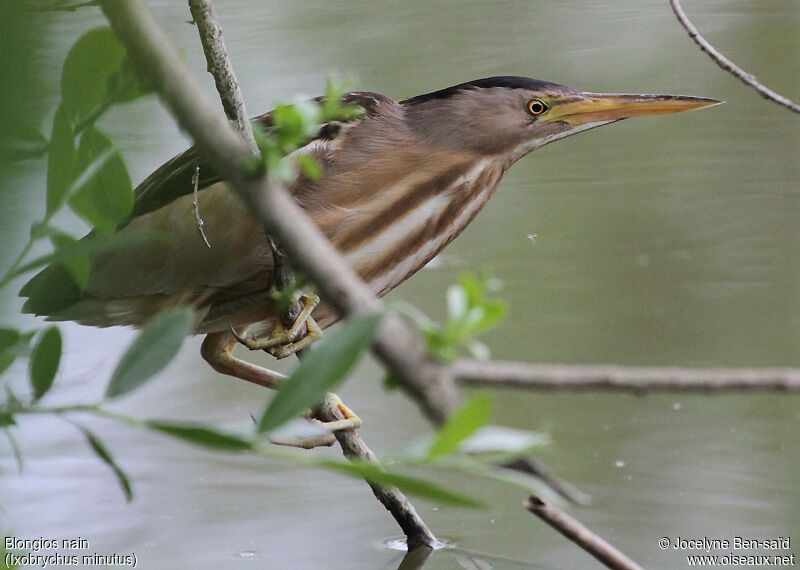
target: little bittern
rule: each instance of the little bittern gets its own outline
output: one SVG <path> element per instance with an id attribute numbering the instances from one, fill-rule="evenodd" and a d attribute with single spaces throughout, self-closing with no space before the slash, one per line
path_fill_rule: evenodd
<path id="1" fill-rule="evenodd" d="M 382 296 L 419 270 L 460 234 L 492 196 L 506 171 L 527 153 L 558 139 L 630 117 L 681 112 L 719 104 L 718 100 L 686 96 L 595 94 L 524 77 L 497 77 L 473 81 L 398 102 L 377 93 L 349 92 L 343 101 L 364 108 L 363 118 L 325 125 L 299 152 L 311 154 L 323 168 L 324 175 L 316 180 L 301 178 L 289 189 L 297 201 L 375 293 Z M 89 282 L 84 291 L 70 289 L 53 300 L 36 292 L 54 290 L 46 284 L 70 281 L 64 269 L 54 265 L 33 278 L 21 291 L 28 298 L 24 311 L 96 326 L 139 325 L 163 308 L 184 304 L 192 306 L 198 314 L 197 333 L 207 333 L 201 353 L 216 370 L 266 386 L 274 386 L 282 376 L 233 357 L 231 351 L 240 340 L 252 348 L 264 348 L 281 357 L 293 350 L 278 350 L 297 341 L 294 334 L 272 334 L 278 315 L 271 293 L 273 260 L 263 228 L 253 219 L 233 191 L 192 148 L 161 166 L 138 187 L 133 215 L 118 231 L 156 230 L 170 237 L 168 242 L 140 243 L 94 257 Z M 311 294 L 301 299 L 313 333 L 334 323 L 339 318 L 324 299 L 318 306 Z M 193 175 L 199 164 L 199 207 L 212 248 L 205 246 L 192 213 Z M 267 129 L 270 124 L 270 113 L 255 119 Z M 250 338 L 236 340 L 250 331 Z"/>

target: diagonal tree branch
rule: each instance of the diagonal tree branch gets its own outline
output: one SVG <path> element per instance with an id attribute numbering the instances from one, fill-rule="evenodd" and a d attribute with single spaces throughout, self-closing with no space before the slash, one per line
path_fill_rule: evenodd
<path id="1" fill-rule="evenodd" d="M 688 18 L 683 10 L 679 0 L 668 0 L 677 18 L 688 34 L 701 49 L 710 56 L 713 61 L 724 70 L 730 73 L 744 83 L 752 87 L 763 97 L 787 108 L 796 113 L 800 113 L 800 105 L 766 87 L 757 81 L 754 75 L 745 71 L 728 59 L 712 46 L 701 34 Z"/>
<path id="2" fill-rule="evenodd" d="M 189 0 L 189 6 L 200 36 L 207 62 L 208 71 L 214 76 L 217 89 L 226 114 L 232 126 L 238 130 L 254 152 L 258 152 L 253 136 L 243 98 L 222 38 L 222 32 L 211 0 Z M 370 484 L 375 496 L 393 516 L 406 536 L 409 550 L 421 547 L 435 548 L 438 541 L 403 493 L 397 488 Z M 348 459 L 379 464 L 378 459 L 355 431 L 340 431 L 335 434 L 344 454 Z M 278 289 L 288 289 L 294 286 L 294 275 L 276 244 L 270 239 L 270 246 L 273 254 L 275 282 Z M 327 422 L 344 419 L 329 395 L 315 411 L 318 419 Z M 300 310 L 297 302 L 281 316 L 288 325 L 293 322 Z M 298 358 L 303 355 L 299 351 Z"/>

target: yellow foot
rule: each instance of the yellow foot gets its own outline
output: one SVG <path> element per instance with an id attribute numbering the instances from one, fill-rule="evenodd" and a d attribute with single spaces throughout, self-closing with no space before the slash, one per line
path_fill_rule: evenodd
<path id="1" fill-rule="evenodd" d="M 270 442 L 274 444 L 309 449 L 325 446 L 330 446 L 337 442 L 333 432 L 348 430 L 354 430 L 360 428 L 362 424 L 361 419 L 347 406 L 342 401 L 336 394 L 330 394 L 330 398 L 338 408 L 344 417 L 343 419 L 328 422 L 324 422 L 312 417 L 311 419 L 329 433 L 314 437 L 297 439 L 285 438 L 270 438 Z"/>
<path id="2" fill-rule="evenodd" d="M 302 308 L 296 319 L 288 329 L 278 320 L 269 336 L 265 338 L 242 337 L 231 327 L 232 333 L 236 340 L 251 350 L 264 350 L 278 359 L 284 358 L 310 345 L 322 336 L 322 330 L 311 316 L 312 311 L 319 303 L 319 298 L 312 294 L 302 294 L 299 299 Z M 307 331 L 305 336 L 298 340 L 304 325 Z"/>

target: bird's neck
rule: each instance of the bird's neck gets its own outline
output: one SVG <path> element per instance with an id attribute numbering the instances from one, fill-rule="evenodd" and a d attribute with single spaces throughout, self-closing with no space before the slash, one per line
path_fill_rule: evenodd
<path id="1" fill-rule="evenodd" d="M 370 161 L 357 176 L 337 175 L 345 179 L 370 180 L 355 203 L 334 203 L 317 221 L 342 254 L 377 294 L 383 295 L 423 267 L 465 229 L 493 194 L 505 170 L 504 162 L 493 157 L 467 156 L 439 156 L 429 154 L 412 157 L 400 162 L 403 167 L 400 172 L 395 169 L 397 162 Z"/>

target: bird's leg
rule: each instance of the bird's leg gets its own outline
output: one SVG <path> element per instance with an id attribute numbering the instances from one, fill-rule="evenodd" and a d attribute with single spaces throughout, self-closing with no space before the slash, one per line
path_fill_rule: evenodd
<path id="1" fill-rule="evenodd" d="M 204 339 L 201 349 L 201 355 L 216 371 L 271 389 L 277 389 L 286 378 L 285 375 L 266 368 L 251 364 L 233 356 L 232 351 L 238 340 L 240 332 L 232 331 L 227 331 L 208 334 Z M 245 332 L 243 327 L 241 333 Z"/>
<path id="2" fill-rule="evenodd" d="M 291 438 L 270 438 L 271 443 L 278 445 L 297 447 L 308 449 L 324 446 L 329 446 L 336 442 L 333 432 L 347 430 L 354 430 L 360 428 L 362 424 L 361 419 L 348 407 L 341 400 L 338 395 L 330 393 L 329 395 L 344 417 L 344 419 L 327 422 L 323 422 L 313 417 L 311 413 L 307 414 L 307 417 L 325 429 L 328 433 L 315 437 L 301 439 Z"/>
<path id="3" fill-rule="evenodd" d="M 247 327 L 242 327 L 238 331 L 234 330 L 208 334 L 204 339 L 201 350 L 202 357 L 218 372 L 248 381 L 255 384 L 272 389 L 277 389 L 287 377 L 283 374 L 266 368 L 251 364 L 233 356 L 232 352 Z M 330 433 L 317 437 L 302 439 L 271 438 L 272 443 L 309 449 L 321 446 L 329 446 L 335 443 L 334 431 L 349 429 L 358 429 L 361 425 L 361 420 L 353 411 L 344 404 L 338 396 L 331 394 L 345 419 L 329 422 L 320 422 L 308 413 L 308 417 L 319 424 Z"/>
<path id="4" fill-rule="evenodd" d="M 319 297 L 312 294 L 303 294 L 298 298 L 302 309 L 288 330 L 279 319 L 268 337 L 259 339 L 251 337 L 244 338 L 231 328 L 234 338 L 251 350 L 264 350 L 279 359 L 289 356 L 322 337 L 322 330 L 310 315 L 319 303 Z M 296 340 L 305 327 L 307 333 L 302 339 Z"/>
<path id="5" fill-rule="evenodd" d="M 305 320 L 306 330 L 306 334 L 300 340 L 286 344 L 275 346 L 265 350 L 276 358 L 281 359 L 291 355 L 308 346 L 322 337 L 322 330 L 312 317 L 308 315 Z M 296 324 L 299 321 L 300 317 L 294 323 Z"/>

